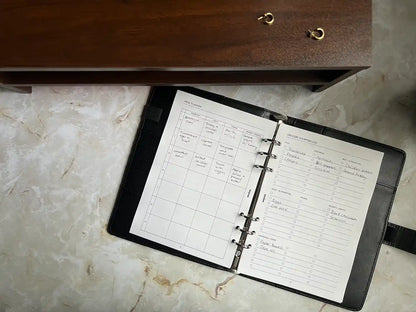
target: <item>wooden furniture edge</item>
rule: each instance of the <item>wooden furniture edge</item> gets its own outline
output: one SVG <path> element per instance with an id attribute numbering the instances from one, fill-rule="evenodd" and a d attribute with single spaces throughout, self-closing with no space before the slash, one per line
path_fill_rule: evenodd
<path id="1" fill-rule="evenodd" d="M 114 70 L 92 71 L 6 71 L 0 72 L 0 87 L 17 92 L 30 93 L 31 91 L 30 87 L 41 85 L 149 85 L 153 86 L 160 85 L 252 85 L 269 85 L 273 84 L 278 85 L 298 85 L 311 86 L 312 90 L 317 92 L 322 91 L 342 80 L 368 67 L 359 67 L 361 68 L 338 69 L 316 69 L 294 70 L 263 70 L 253 71 L 247 70 L 225 71 L 172 71 L 154 70 L 132 71 L 120 71 Z"/>
<path id="2" fill-rule="evenodd" d="M 362 70 L 369 68 L 370 66 L 366 67 L 363 67 L 365 68 L 351 70 L 342 75 L 331 81 L 326 84 L 320 85 L 316 85 L 312 86 L 312 91 L 315 92 L 319 92 L 323 91 L 341 81 L 346 79 L 351 76 L 361 71 Z"/>

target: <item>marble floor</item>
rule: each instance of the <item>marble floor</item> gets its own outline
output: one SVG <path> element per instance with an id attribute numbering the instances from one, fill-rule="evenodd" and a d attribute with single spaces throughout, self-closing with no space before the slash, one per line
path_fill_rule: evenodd
<path id="1" fill-rule="evenodd" d="M 149 87 L 35 87 L 29 96 L 0 90 L 0 311 L 289 311 L 337 311 L 341 309 L 276 288 L 162 253 L 109 235 L 106 228 L 139 119 L 149 91 Z M 416 181 L 416 1 L 378 0 L 373 3 L 373 67 L 321 93 L 311 93 L 307 88 L 292 86 L 276 86 L 204 87 L 204 89 L 310 121 L 319 123 L 397 147 L 407 152 L 407 160 L 390 218 L 392 222 L 416 229 L 415 199 Z M 416 256 L 383 245 L 363 311 L 416 311 Z"/>

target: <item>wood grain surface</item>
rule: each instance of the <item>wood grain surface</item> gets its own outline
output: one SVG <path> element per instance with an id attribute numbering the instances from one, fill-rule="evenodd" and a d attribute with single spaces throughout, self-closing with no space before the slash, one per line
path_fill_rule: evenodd
<path id="1" fill-rule="evenodd" d="M 0 5 L 0 42 L 4 43 L 0 51 L 0 72 L 37 71 L 39 77 L 43 71 L 138 71 L 157 72 L 170 71 L 189 72 L 191 76 L 193 71 L 253 71 L 334 70 L 354 70 L 368 67 L 371 62 L 371 0 L 338 1 L 334 0 L 293 0 L 289 1 L 241 0 L 192 1 L 178 0 L 174 1 L 162 0 L 155 1 L 141 0 L 39 0 L 1 0 Z M 318 41 L 307 37 L 307 31 L 318 27 L 325 28 L 325 39 Z M 269 26 L 256 19 L 265 12 L 274 13 L 275 23 Z M 177 74 L 173 82 L 182 76 Z"/>

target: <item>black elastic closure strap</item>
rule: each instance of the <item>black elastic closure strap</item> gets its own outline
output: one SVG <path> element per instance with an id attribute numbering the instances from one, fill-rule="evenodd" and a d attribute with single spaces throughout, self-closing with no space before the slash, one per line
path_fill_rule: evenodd
<path id="1" fill-rule="evenodd" d="M 394 224 L 389 222 L 387 226 L 386 232 L 385 234 L 383 243 L 390 246 L 397 248 L 416 255 L 416 231 L 405 227 Z"/>

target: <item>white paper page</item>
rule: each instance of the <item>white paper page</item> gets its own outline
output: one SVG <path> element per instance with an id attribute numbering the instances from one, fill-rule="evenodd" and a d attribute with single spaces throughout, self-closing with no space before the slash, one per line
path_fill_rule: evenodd
<path id="1" fill-rule="evenodd" d="M 270 161 L 270 167 L 274 168 L 274 173 L 268 173 L 265 178 L 260 199 L 254 214 L 260 217 L 260 221 L 252 223 L 252 229 L 257 232 L 246 241 L 254 247 L 244 251 L 239 268 L 240 272 L 338 302 L 342 302 L 370 201 L 374 191 L 382 159 L 383 153 L 283 124 L 278 131 L 277 140 L 281 142 L 281 146 L 275 146 L 273 151 L 278 158 Z"/>
<path id="2" fill-rule="evenodd" d="M 240 111 L 182 91 L 178 90 L 137 210 L 130 231 L 131 233 L 226 267 L 230 267 L 236 250 L 236 245 L 230 241 L 234 238 L 239 240 L 240 232 L 234 228 L 244 218 L 238 215 L 242 210 L 247 213 L 261 170 L 253 167 L 258 158 L 265 159 L 256 153 L 268 144 L 261 141 L 264 136 L 272 136 L 276 127 L 276 123 L 260 117 Z"/>

